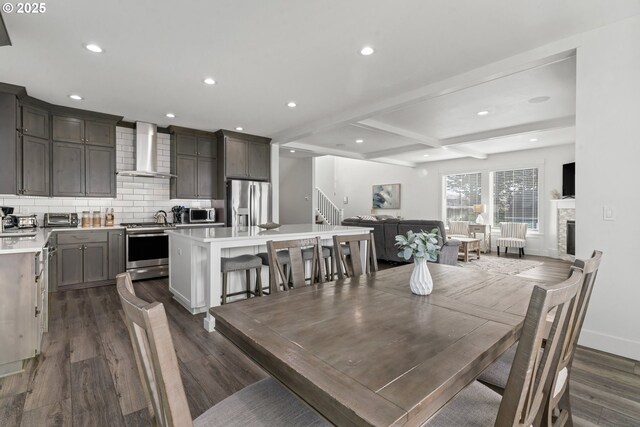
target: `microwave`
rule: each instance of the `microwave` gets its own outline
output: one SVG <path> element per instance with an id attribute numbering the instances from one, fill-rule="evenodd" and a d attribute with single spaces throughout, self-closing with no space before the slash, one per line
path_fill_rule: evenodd
<path id="1" fill-rule="evenodd" d="M 215 209 L 213 208 L 190 208 L 188 212 L 188 218 L 190 223 L 202 223 L 215 222 L 216 218 Z"/>

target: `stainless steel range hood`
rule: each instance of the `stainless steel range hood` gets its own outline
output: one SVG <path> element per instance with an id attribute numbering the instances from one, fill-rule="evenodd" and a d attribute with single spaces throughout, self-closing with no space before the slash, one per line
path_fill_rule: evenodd
<path id="1" fill-rule="evenodd" d="M 128 171 L 119 171 L 118 175 L 163 178 L 177 177 L 173 175 L 166 173 L 162 173 L 158 171 L 158 153 L 157 130 L 157 126 L 153 124 L 141 122 L 136 122 L 135 156 L 136 164 L 136 169 Z"/>

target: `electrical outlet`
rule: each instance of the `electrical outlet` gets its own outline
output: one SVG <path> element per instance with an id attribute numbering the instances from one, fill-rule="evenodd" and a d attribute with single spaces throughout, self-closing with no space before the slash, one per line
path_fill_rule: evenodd
<path id="1" fill-rule="evenodd" d="M 349 200 L 347 196 L 346 195 L 343 199 L 343 204 L 348 204 L 349 202 Z"/>

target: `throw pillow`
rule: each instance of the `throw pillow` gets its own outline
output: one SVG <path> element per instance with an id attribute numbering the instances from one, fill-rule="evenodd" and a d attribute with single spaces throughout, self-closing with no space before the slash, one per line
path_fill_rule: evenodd
<path id="1" fill-rule="evenodd" d="M 359 215 L 358 218 L 362 220 L 371 221 L 375 221 L 379 220 L 374 216 L 370 215 Z"/>

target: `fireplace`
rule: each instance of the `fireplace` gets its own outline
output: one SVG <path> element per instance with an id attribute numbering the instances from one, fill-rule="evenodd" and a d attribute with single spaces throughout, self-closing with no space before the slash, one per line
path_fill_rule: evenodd
<path id="1" fill-rule="evenodd" d="M 567 241 L 566 250 L 567 254 L 574 255 L 575 257 L 575 220 L 567 220 L 566 225 L 566 233 Z"/>

